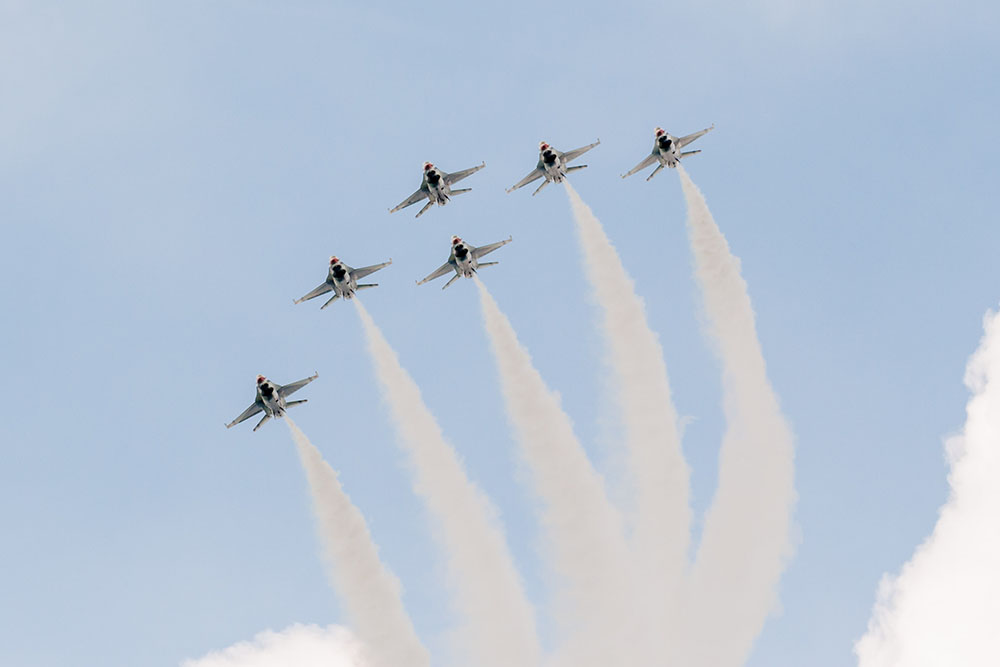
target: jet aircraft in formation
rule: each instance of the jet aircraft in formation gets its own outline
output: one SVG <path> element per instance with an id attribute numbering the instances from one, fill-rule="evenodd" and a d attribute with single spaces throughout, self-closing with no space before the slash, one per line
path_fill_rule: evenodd
<path id="1" fill-rule="evenodd" d="M 485 167 L 485 163 L 457 172 L 447 173 L 429 162 L 424 162 L 421 187 L 389 212 L 392 213 L 427 199 L 415 217 L 420 218 L 433 204 L 445 205 L 453 195 L 469 192 L 471 188 L 451 189 L 453 185 Z M 287 397 L 318 377 L 318 372 L 312 376 L 283 386 L 258 375 L 255 402 L 225 427 L 230 428 L 263 411 L 264 416 L 252 430 L 257 430 L 271 418 L 284 416 L 288 408 L 307 402 L 307 400 L 287 401 Z M 321 310 L 340 298 L 351 299 L 357 291 L 377 286 L 377 284 L 359 284 L 359 280 L 389 265 L 392 261 L 355 269 L 332 255 L 326 281 L 293 303 L 300 303 L 330 292 L 335 294 L 321 306 Z M 562 183 L 568 173 L 582 169 L 588 165 L 569 166 L 569 163 L 600 144 L 600 140 L 591 144 L 563 153 L 546 142 L 540 142 L 538 163 L 531 172 L 507 191 L 511 192 L 539 179 L 545 179 L 534 192 L 533 197 L 551 182 Z M 480 258 L 511 242 L 513 237 L 480 247 L 472 245 L 453 235 L 448 261 L 416 284 L 423 284 L 452 272 L 456 273 L 441 289 L 447 288 L 461 277 L 472 278 L 481 267 L 494 265 L 499 262 L 479 262 Z M 681 152 L 690 143 L 714 129 L 713 125 L 708 128 L 683 137 L 675 137 L 657 126 L 652 152 L 621 178 L 626 178 L 654 164 L 659 163 L 645 180 L 650 181 L 663 167 L 675 168 L 681 159 L 702 152 L 698 150 Z"/>
<path id="2" fill-rule="evenodd" d="M 475 167 L 452 173 L 445 172 L 429 162 L 424 162 L 422 181 L 420 188 L 394 208 L 390 209 L 390 214 L 426 199 L 427 203 L 422 207 L 415 217 L 419 218 L 435 203 L 442 207 L 450 200 L 450 196 L 470 192 L 471 188 L 451 190 L 451 186 L 485 167 L 485 162 Z"/>
<path id="3" fill-rule="evenodd" d="M 357 284 L 359 280 L 391 264 L 393 260 L 379 264 L 355 269 L 345 264 L 335 256 L 331 256 L 327 280 L 299 299 L 294 300 L 295 305 L 332 291 L 336 292 L 320 309 L 324 309 L 339 298 L 351 299 L 357 291 L 379 286 L 375 284 Z"/>
<path id="4" fill-rule="evenodd" d="M 508 194 L 544 176 L 544 182 L 533 192 L 532 196 L 536 195 L 547 185 L 552 182 L 561 183 L 569 172 L 576 171 L 587 167 L 589 165 L 581 165 L 569 167 L 568 163 L 600 144 L 600 139 L 596 142 L 564 153 L 556 149 L 546 142 L 541 142 L 539 146 L 539 159 L 535 169 L 512 187 L 507 189 Z"/>
<path id="5" fill-rule="evenodd" d="M 288 408 L 307 402 L 308 399 L 287 402 L 286 398 L 314 380 L 318 377 L 318 372 L 312 376 L 286 385 L 280 385 L 267 379 L 262 375 L 257 375 L 256 386 L 256 397 L 253 403 L 234 420 L 226 425 L 228 429 L 261 412 L 265 413 L 263 417 L 253 429 L 254 433 L 272 417 L 279 418 L 284 416 Z"/>
<path id="6" fill-rule="evenodd" d="M 451 278 L 441 289 L 445 289 L 461 277 L 471 278 L 480 268 L 497 264 L 499 262 L 478 262 L 480 258 L 494 251 L 512 241 L 512 237 L 495 243 L 479 247 L 474 246 L 464 241 L 457 236 L 452 236 L 450 256 L 446 263 L 423 279 L 416 283 L 420 285 L 454 271 L 456 275 Z"/>
<path id="7" fill-rule="evenodd" d="M 628 177 L 657 162 L 660 164 L 650 173 L 646 180 L 650 180 L 664 167 L 675 168 L 679 163 L 681 159 L 702 152 L 698 150 L 682 152 L 679 151 L 714 128 L 714 124 L 708 128 L 680 138 L 673 136 L 658 126 L 654 132 L 654 143 L 652 151 L 649 155 L 632 169 L 622 176 L 622 178 Z"/>

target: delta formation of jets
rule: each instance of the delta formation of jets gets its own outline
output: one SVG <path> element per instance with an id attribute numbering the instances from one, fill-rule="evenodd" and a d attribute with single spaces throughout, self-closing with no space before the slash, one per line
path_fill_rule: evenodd
<path id="1" fill-rule="evenodd" d="M 415 216 L 419 218 L 435 204 L 443 206 L 455 195 L 469 192 L 472 188 L 452 189 L 453 185 L 484 168 L 486 163 L 456 172 L 446 172 L 429 162 L 424 162 L 420 188 L 388 212 L 392 213 L 420 202 L 427 201 Z M 230 428 L 263 411 L 264 415 L 252 431 L 256 431 L 270 419 L 283 417 L 289 407 L 306 403 L 307 399 L 286 402 L 287 397 L 319 377 L 318 373 L 287 385 L 279 385 L 261 375 L 257 376 L 255 401 L 226 427 Z M 358 281 L 391 264 L 393 260 L 360 268 L 351 267 L 332 255 L 326 280 L 299 299 L 294 300 L 295 304 L 329 293 L 334 293 L 320 308 L 325 308 L 338 299 L 350 299 L 360 290 L 376 287 L 377 283 L 362 284 Z M 538 162 L 533 170 L 506 191 L 512 192 L 539 179 L 544 179 L 531 196 L 537 195 L 548 183 L 561 183 L 569 173 L 588 167 L 584 165 L 568 166 L 571 162 L 600 144 L 600 140 L 564 153 L 544 141 L 540 143 Z M 479 262 L 480 258 L 511 242 L 512 238 L 477 247 L 456 236 L 452 236 L 449 260 L 416 284 L 420 285 L 451 273 L 455 274 L 441 289 L 447 288 L 461 277 L 472 278 L 479 268 L 495 265 L 499 262 Z M 682 159 L 701 152 L 700 150 L 682 151 L 689 144 L 714 129 L 714 125 L 705 129 L 679 138 L 658 127 L 655 131 L 652 152 L 624 175 L 623 179 L 656 164 L 646 180 L 651 180 L 663 167 L 675 168 Z"/>

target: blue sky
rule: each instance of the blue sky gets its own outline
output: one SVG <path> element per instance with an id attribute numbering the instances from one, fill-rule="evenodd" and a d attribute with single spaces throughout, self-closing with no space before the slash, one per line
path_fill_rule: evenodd
<path id="1" fill-rule="evenodd" d="M 0 663 L 16 665 L 169 665 L 294 622 L 337 623 L 343 616 L 323 576 L 302 473 L 284 427 L 222 429 L 249 402 L 258 372 L 283 383 L 320 371 L 295 419 L 331 462 L 366 518 L 388 564 L 406 585 L 406 604 L 431 650 L 445 646 L 451 624 L 440 558 L 379 397 L 354 309 L 291 304 L 322 279 L 331 253 L 357 266 L 394 258 L 364 300 L 477 480 L 498 506 L 532 597 L 544 608 L 548 579 L 539 557 L 535 506 L 514 451 L 471 283 L 447 290 L 412 284 L 444 261 L 452 233 L 478 245 L 514 235 L 484 278 L 573 419 L 593 458 L 615 480 L 617 421 L 603 384 L 602 351 L 563 192 L 504 194 L 534 164 L 539 139 L 565 149 L 602 139 L 573 182 L 614 240 L 661 337 L 679 413 L 693 418 L 684 435 L 698 512 L 708 506 L 722 430 L 718 366 L 703 336 L 677 174 L 663 173 L 652 183 L 617 178 L 647 152 L 655 125 L 680 135 L 717 123 L 687 165 L 744 268 L 772 381 L 797 435 L 798 551 L 781 584 L 782 611 L 768 622 L 748 665 L 832 665 L 852 661 L 851 644 L 864 632 L 880 576 L 899 567 L 929 532 L 947 492 L 941 439 L 964 421 L 963 367 L 981 335 L 981 315 L 998 301 L 996 200 L 997 8 L 994 3 L 815 2 L 663 3 L 355 3 L 234 1 L 90 4 L 0 1 L 0 170 L 2 370 L 10 385 L 0 432 L 6 463 L 0 467 Z M 488 167 L 468 180 L 473 192 L 423 216 L 385 212 L 416 188 L 424 159 L 452 171 L 486 161 Z"/>

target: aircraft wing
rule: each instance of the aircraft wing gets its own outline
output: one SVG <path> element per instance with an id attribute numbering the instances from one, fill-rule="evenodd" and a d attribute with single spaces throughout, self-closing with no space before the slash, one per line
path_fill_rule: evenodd
<path id="1" fill-rule="evenodd" d="M 234 420 L 226 425 L 226 428 L 230 428 L 233 426 L 238 424 L 263 411 L 263 407 L 262 403 L 256 401 L 244 411 Z"/>
<path id="2" fill-rule="evenodd" d="M 621 176 L 625 178 L 638 172 L 657 162 L 658 158 L 656 152 L 654 151 L 634 167 L 626 173 Z"/>
<path id="3" fill-rule="evenodd" d="M 596 142 L 588 145 L 565 153 L 561 156 L 563 162 L 567 163 L 579 157 L 588 151 L 600 144 L 600 139 Z"/>
<path id="4" fill-rule="evenodd" d="M 511 242 L 512 242 L 512 236 L 507 239 L 491 244 L 475 248 L 472 252 L 475 258 L 478 259 Z"/>
<path id="5" fill-rule="evenodd" d="M 391 213 L 415 204 L 427 198 L 427 193 L 422 187 L 389 211 Z"/>
<path id="6" fill-rule="evenodd" d="M 444 275 L 451 271 L 455 271 L 450 260 L 416 284 L 420 285 Z"/>
<path id="7" fill-rule="evenodd" d="M 449 186 L 460 181 L 482 169 L 486 166 L 484 161 L 482 164 L 474 167 L 456 172 L 446 174 L 445 179 L 446 182 Z"/>
<path id="8" fill-rule="evenodd" d="M 311 299 L 331 291 L 334 287 L 328 282 L 324 282 L 302 297 L 294 301 L 295 304 Z"/>
<path id="9" fill-rule="evenodd" d="M 316 372 L 313 376 L 285 385 L 279 387 L 278 392 L 283 398 L 292 394 L 314 380 L 319 376 Z"/>
<path id="10" fill-rule="evenodd" d="M 535 169 L 513 186 L 505 190 L 509 193 L 526 185 L 540 178 L 544 175 L 544 170 L 537 165 Z"/>
<path id="11" fill-rule="evenodd" d="M 391 259 L 387 262 L 351 270 L 351 275 L 354 279 L 358 280 L 362 279 L 375 272 L 391 264 L 392 260 Z"/>
<path id="12" fill-rule="evenodd" d="M 705 129 L 683 137 L 678 138 L 677 142 L 678 148 L 682 148 L 714 129 L 714 123 L 713 125 Z"/>

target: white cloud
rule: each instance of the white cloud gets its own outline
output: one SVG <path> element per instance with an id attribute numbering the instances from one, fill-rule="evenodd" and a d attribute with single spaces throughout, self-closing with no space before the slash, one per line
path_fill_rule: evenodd
<path id="1" fill-rule="evenodd" d="M 314 625 L 297 624 L 279 632 L 267 630 L 256 635 L 251 641 L 241 642 L 220 651 L 213 652 L 203 657 L 184 661 L 180 667 L 364 667 L 361 644 L 346 627 L 332 625 L 325 628 Z"/>

